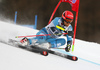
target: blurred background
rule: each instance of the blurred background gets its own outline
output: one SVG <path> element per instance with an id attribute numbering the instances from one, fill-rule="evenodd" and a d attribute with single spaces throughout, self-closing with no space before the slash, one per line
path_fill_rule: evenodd
<path id="1" fill-rule="evenodd" d="M 57 4 L 58 4 L 59 0 L 0 0 L 0 20 L 6 21 L 5 20 L 5 19 L 9 20 L 14 21 L 15 11 L 19 12 L 18 13 L 17 22 L 17 24 L 34 24 L 35 19 L 35 15 L 38 15 L 37 25 L 37 29 L 40 29 L 47 25 L 51 15 L 53 11 Z M 99 43 L 100 43 L 100 38 L 99 40 L 100 32 L 100 7 L 99 9 L 100 5 L 100 1 L 98 0 L 80 0 L 79 11 L 78 21 L 77 28 L 76 38 L 79 39 L 83 40 L 88 41 Z M 71 9 L 71 8 L 70 4 L 66 3 L 61 3 L 61 4 L 56 13 L 54 17 L 54 18 L 57 17 L 61 17 L 63 11 L 68 10 L 72 11 L 75 15 L 75 11 L 74 13 Z M 74 29 L 74 26 L 75 20 L 72 24 L 72 25 Z"/>

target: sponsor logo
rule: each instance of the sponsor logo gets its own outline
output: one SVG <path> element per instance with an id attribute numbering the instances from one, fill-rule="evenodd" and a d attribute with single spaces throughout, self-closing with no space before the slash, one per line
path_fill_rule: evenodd
<path id="1" fill-rule="evenodd" d="M 58 42 L 57 47 L 60 47 L 61 45 L 61 43 L 59 43 Z"/>
<path id="2" fill-rule="evenodd" d="M 72 15 L 68 15 L 68 17 L 74 17 Z"/>
<path id="3" fill-rule="evenodd" d="M 76 0 L 60 0 L 63 2 L 67 2 L 68 1 L 72 3 L 76 3 Z"/>
<path id="4" fill-rule="evenodd" d="M 68 0 L 72 3 L 76 3 L 76 0 Z"/>

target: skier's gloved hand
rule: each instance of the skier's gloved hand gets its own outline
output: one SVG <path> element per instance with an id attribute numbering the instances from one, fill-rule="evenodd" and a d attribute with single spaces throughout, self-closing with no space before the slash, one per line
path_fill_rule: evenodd
<path id="1" fill-rule="evenodd" d="M 72 31 L 65 31 L 63 32 L 68 33 L 69 36 L 73 36 L 74 32 Z"/>
<path id="2" fill-rule="evenodd" d="M 71 36 L 73 36 L 74 32 L 72 31 L 68 31 L 68 35 Z"/>
<path id="3" fill-rule="evenodd" d="M 28 38 L 24 37 L 20 42 L 22 43 L 22 46 L 25 46 L 29 44 L 29 42 Z"/>
<path id="4" fill-rule="evenodd" d="M 68 44 L 65 49 L 66 52 L 69 52 L 71 48 L 71 44 Z"/>

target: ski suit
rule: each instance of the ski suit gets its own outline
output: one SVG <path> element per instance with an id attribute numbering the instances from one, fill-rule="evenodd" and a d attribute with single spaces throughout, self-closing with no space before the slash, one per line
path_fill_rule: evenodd
<path id="1" fill-rule="evenodd" d="M 61 33 L 66 33 L 64 31 L 59 29 L 56 27 L 57 25 L 62 27 L 63 28 L 67 31 L 72 31 L 73 29 L 71 25 L 71 24 L 67 27 L 62 24 L 62 20 L 61 17 L 57 17 L 53 20 L 52 21 L 49 25 L 48 25 L 41 29 L 36 35 L 44 35 L 46 36 L 38 36 L 34 38 L 29 39 L 30 44 L 32 44 L 32 40 L 37 39 L 38 44 L 39 43 L 43 43 L 48 42 L 50 43 L 52 48 L 59 47 L 66 44 L 66 40 L 63 38 L 58 38 L 64 34 Z M 67 39 L 67 45 L 69 42 L 70 44 L 72 40 L 72 36 L 70 36 L 66 35 Z M 46 34 L 50 34 L 52 35 L 47 35 L 47 37 Z"/>

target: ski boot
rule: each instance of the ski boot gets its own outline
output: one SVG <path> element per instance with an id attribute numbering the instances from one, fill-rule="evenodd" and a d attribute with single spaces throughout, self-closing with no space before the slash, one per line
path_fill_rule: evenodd
<path id="1" fill-rule="evenodd" d="M 28 46 L 29 45 L 29 41 L 28 38 L 24 37 L 20 42 L 22 46 Z"/>

